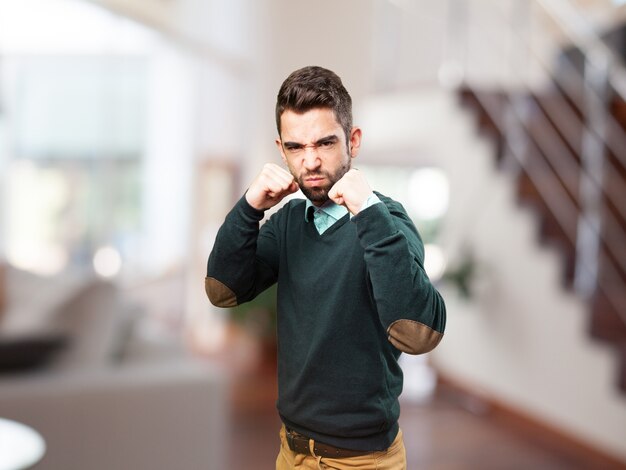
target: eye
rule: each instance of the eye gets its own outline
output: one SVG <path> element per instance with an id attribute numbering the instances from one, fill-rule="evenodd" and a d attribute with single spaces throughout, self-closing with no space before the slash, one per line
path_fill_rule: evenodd
<path id="1" fill-rule="evenodd" d="M 320 142 L 320 147 L 323 148 L 332 148 L 334 144 L 334 141 L 325 141 L 321 143 Z"/>
<path id="2" fill-rule="evenodd" d="M 297 144 L 286 144 L 285 147 L 286 150 L 290 152 L 297 152 L 301 150 L 302 150 L 302 146 Z"/>

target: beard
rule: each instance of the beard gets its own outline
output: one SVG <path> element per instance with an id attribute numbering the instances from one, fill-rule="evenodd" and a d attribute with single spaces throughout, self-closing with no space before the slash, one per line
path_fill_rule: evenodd
<path id="1" fill-rule="evenodd" d="M 337 181 L 338 181 L 351 169 L 351 159 L 349 159 L 343 164 L 333 173 L 326 171 L 307 172 L 296 178 L 298 184 L 300 189 L 307 198 L 316 205 L 321 205 L 329 200 L 328 193 Z M 319 177 L 320 175 L 329 181 L 326 185 L 314 187 L 305 187 L 305 179 L 312 177 Z"/>

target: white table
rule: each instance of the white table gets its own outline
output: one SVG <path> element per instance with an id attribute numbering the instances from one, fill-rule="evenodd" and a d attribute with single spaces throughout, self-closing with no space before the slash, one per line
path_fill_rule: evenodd
<path id="1" fill-rule="evenodd" d="M 41 435 L 31 428 L 23 424 L 6 419 L 0 418 L 0 470 L 21 470 L 29 468 L 41 460 L 45 452 L 46 447 L 45 442 Z"/>

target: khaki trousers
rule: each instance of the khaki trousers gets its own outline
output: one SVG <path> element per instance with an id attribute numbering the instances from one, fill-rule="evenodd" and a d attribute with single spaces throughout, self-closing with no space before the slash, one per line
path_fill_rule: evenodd
<path id="1" fill-rule="evenodd" d="M 303 470 L 307 469 L 316 470 L 325 470 L 329 469 L 340 470 L 406 470 L 406 454 L 401 429 L 393 442 L 387 450 L 373 452 L 362 456 L 338 459 L 317 457 L 295 453 L 289 447 L 286 438 L 286 431 L 283 425 L 280 431 L 281 448 L 276 461 L 276 470 Z M 310 448 L 313 448 L 313 440 L 310 440 Z"/>

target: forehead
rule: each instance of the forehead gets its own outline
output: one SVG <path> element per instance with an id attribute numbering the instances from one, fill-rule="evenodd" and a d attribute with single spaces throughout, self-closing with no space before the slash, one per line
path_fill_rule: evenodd
<path id="1" fill-rule="evenodd" d="M 313 142 L 321 138 L 331 135 L 335 135 L 341 139 L 343 134 L 343 130 L 337 119 L 333 110 L 328 108 L 316 108 L 302 113 L 297 113 L 291 110 L 285 110 L 281 116 L 281 140 L 284 142 L 290 141 L 302 143 Z"/>

